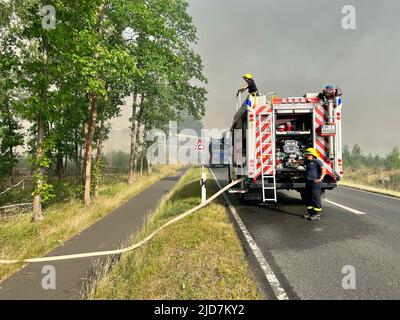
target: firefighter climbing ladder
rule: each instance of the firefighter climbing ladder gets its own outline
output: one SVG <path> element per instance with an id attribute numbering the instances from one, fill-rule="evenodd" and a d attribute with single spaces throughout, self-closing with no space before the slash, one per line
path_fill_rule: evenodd
<path id="1" fill-rule="evenodd" d="M 276 183 L 275 170 L 275 124 L 273 106 L 268 106 L 265 111 L 262 111 L 258 116 L 258 134 L 260 141 L 260 152 L 257 154 L 260 155 L 261 161 L 261 172 L 262 190 L 263 202 L 268 201 L 277 201 Z M 271 189 L 273 192 L 273 198 L 267 198 L 266 195 L 267 191 L 269 196 Z"/>

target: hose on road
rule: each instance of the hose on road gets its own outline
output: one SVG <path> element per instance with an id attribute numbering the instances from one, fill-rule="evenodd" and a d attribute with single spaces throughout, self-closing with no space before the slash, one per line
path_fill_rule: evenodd
<path id="1" fill-rule="evenodd" d="M 93 252 L 67 255 L 55 256 L 36 258 L 25 259 L 5 260 L 0 259 L 0 264 L 14 264 L 23 262 L 24 263 L 37 263 L 67 260 L 82 258 L 96 257 L 100 256 L 115 255 L 121 254 L 132 251 L 142 246 L 150 240 L 157 234 L 166 227 L 175 223 L 204 207 L 210 203 L 219 196 L 229 189 L 238 184 L 242 182 L 246 178 L 242 178 L 229 184 L 220 190 L 212 196 L 205 202 L 191 209 L 171 220 L 156 230 L 144 239 L 141 241 L 128 247 L 124 248 L 106 251 Z"/>

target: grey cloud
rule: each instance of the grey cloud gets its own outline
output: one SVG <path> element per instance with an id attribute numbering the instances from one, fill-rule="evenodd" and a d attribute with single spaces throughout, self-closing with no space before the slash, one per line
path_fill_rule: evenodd
<path id="1" fill-rule="evenodd" d="M 313 0 L 281 0 L 271 1 L 253 0 L 249 1 L 229 0 L 190 0 L 190 12 L 198 28 L 199 42 L 196 48 L 202 56 L 206 74 L 209 80 L 207 112 L 204 122 L 206 127 L 224 128 L 229 126 L 234 112 L 235 92 L 241 84 L 241 75 L 246 72 L 254 72 L 259 89 L 263 91 L 276 91 L 282 96 L 294 96 L 317 91 L 328 83 L 341 85 L 344 91 L 345 110 L 344 115 L 344 139 L 347 144 L 360 144 L 365 152 L 380 153 L 388 153 L 395 145 L 400 145 L 399 130 L 400 106 L 398 102 L 398 77 L 400 70 L 400 25 L 398 17 L 400 10 L 400 2 L 396 0 L 375 1 L 371 0 L 345 1 Z M 355 6 L 357 13 L 357 31 L 344 31 L 341 26 L 342 15 L 341 8 L 348 4 Z"/>

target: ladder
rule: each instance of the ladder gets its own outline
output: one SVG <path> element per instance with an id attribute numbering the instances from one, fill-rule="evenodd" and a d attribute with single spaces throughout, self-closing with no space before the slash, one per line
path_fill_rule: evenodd
<path id="1" fill-rule="evenodd" d="M 261 156 L 261 170 L 262 190 L 263 202 L 270 201 L 277 202 L 276 179 L 276 166 L 275 156 L 276 152 L 275 147 L 275 122 L 274 111 L 273 106 L 268 106 L 269 110 L 261 112 L 259 116 L 258 122 L 259 124 L 258 128 L 260 140 Z M 266 198 L 266 191 L 269 195 L 271 190 L 273 191 L 273 198 Z"/>

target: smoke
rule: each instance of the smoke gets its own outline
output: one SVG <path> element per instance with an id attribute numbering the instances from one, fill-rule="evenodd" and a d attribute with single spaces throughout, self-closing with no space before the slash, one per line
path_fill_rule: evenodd
<path id="1" fill-rule="evenodd" d="M 372 0 L 344 1 L 314 0 L 246 0 L 189 0 L 189 10 L 198 29 L 199 42 L 195 49 L 201 54 L 209 82 L 208 89 L 209 93 L 204 126 L 208 128 L 225 128 L 230 126 L 235 108 L 235 93 L 242 84 L 241 75 L 250 72 L 254 74 L 259 89 L 263 92 L 275 91 L 281 96 L 299 96 L 307 92 L 318 92 L 326 84 L 340 85 L 344 92 L 344 143 L 351 145 L 358 143 L 365 152 L 385 154 L 400 144 L 399 131 L 400 106 L 398 102 L 398 78 L 400 70 L 400 26 L 398 18 L 400 11 L 400 2 L 396 0 L 376 1 Z M 346 5 L 353 5 L 356 10 L 356 30 L 343 30 L 342 25 L 342 8 Z"/>

